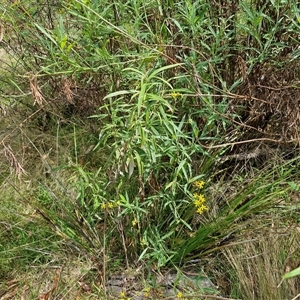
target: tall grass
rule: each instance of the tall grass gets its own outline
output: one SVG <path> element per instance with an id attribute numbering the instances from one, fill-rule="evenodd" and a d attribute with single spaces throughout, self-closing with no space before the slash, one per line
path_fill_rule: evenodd
<path id="1" fill-rule="evenodd" d="M 240 240 L 245 233 L 254 231 L 257 218 L 271 215 L 278 206 L 287 205 L 292 213 L 297 209 L 298 201 L 287 201 L 299 179 L 296 149 L 299 145 L 299 96 L 297 66 L 299 21 L 297 4 L 274 1 L 232 2 L 226 5 L 222 2 L 198 1 L 168 1 L 167 5 L 153 1 L 122 1 L 116 2 L 71 0 L 67 1 L 48 1 L 39 6 L 29 2 L 0 4 L 6 28 L 2 45 L 10 59 L 5 58 L 5 69 L 1 76 L 2 110 L 6 113 L 1 130 L 2 155 L 5 160 L 3 178 L 14 169 L 20 180 L 15 182 L 11 174 L 2 184 L 3 189 L 9 185 L 18 191 L 18 199 L 22 199 L 21 211 L 29 206 L 43 219 L 56 238 L 62 239 L 73 251 L 90 257 L 102 271 L 105 282 L 108 263 L 117 258 L 129 268 L 134 262 L 145 263 L 160 270 L 164 266 L 174 266 L 215 253 Z M 9 223 L 14 222 L 15 213 L 7 214 L 4 208 L 1 213 Z M 13 246 L 0 253 L 14 253 Z M 9 203 L 15 200 L 7 195 L 4 202 Z M 266 220 L 263 225 L 268 228 L 271 224 Z M 2 237 L 9 240 L 4 229 Z M 272 152 L 279 156 L 272 159 Z"/>
<path id="2" fill-rule="evenodd" d="M 282 281 L 282 271 L 289 270 L 297 265 L 297 254 L 299 247 L 298 238 L 295 234 L 294 228 L 290 227 L 289 231 L 277 232 L 267 231 L 263 230 L 257 233 L 257 237 L 253 243 L 248 242 L 225 249 L 224 253 L 235 272 L 228 272 L 237 276 L 236 280 L 232 277 L 231 294 L 237 297 L 244 295 L 244 298 L 251 299 L 282 299 L 291 298 L 298 293 L 299 279 L 288 280 Z"/>

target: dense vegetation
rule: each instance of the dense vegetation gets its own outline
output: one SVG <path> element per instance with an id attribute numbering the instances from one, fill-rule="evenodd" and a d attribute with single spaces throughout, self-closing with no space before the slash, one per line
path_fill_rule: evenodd
<path id="1" fill-rule="evenodd" d="M 2 290 L 8 295 L 35 299 L 42 291 L 41 285 L 53 281 L 52 288 L 43 297 L 74 299 L 79 296 L 91 299 L 109 299 L 105 284 L 110 275 L 121 270 L 142 270 L 142 276 L 151 286 L 151 274 L 176 268 L 180 269 L 192 261 L 198 261 L 199 274 L 207 274 L 218 287 L 220 295 L 245 299 L 291 299 L 299 293 L 299 278 L 280 281 L 286 272 L 296 268 L 299 261 L 299 167 L 300 89 L 299 56 L 300 8 L 296 1 L 267 0 L 231 1 L 180 0 L 146 1 L 47 0 L 39 2 L 6 0 L 1 5 L 1 72 L 0 76 L 1 136 L 0 281 L 4 282 Z M 176 296 L 200 298 L 187 292 Z"/>

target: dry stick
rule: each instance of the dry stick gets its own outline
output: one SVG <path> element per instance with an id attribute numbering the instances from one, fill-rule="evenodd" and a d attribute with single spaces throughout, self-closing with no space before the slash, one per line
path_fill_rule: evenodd
<path id="1" fill-rule="evenodd" d="M 4 27 L 2 23 L 0 23 L 0 43 L 3 39 L 4 33 Z"/>
<path id="2" fill-rule="evenodd" d="M 202 144 L 198 141 L 201 147 L 208 149 L 220 148 L 230 146 L 234 146 L 234 145 L 247 143 L 259 141 L 267 141 L 279 143 L 289 143 L 297 141 L 297 139 L 292 139 L 286 142 L 281 140 L 276 140 L 268 138 L 258 138 L 256 139 L 246 140 L 242 141 L 227 143 L 218 145 L 210 146 L 206 146 Z"/>
<path id="3" fill-rule="evenodd" d="M 300 294 L 299 294 L 292 299 L 293 300 L 295 300 L 300 297 Z"/>

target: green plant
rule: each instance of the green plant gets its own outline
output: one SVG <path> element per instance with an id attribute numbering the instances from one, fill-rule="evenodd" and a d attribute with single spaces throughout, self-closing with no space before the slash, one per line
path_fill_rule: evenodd
<path id="1" fill-rule="evenodd" d="M 283 278 L 286 279 L 291 278 L 297 276 L 299 276 L 300 274 L 300 268 L 297 268 L 293 270 L 285 274 L 284 274 Z"/>
<path id="2" fill-rule="evenodd" d="M 0 58 L 6 71 L 0 74 L 1 106 L 4 115 L 1 121 L 1 166 L 3 170 L 2 190 L 10 173 L 16 172 L 20 181 L 9 181 L 25 204 L 37 212 L 40 233 L 30 226 L 13 232 L 20 237 L 19 253 L 15 252 L 14 242 L 7 244 L 2 257 L 29 257 L 23 246 L 32 242 L 30 232 L 41 237 L 53 232 L 49 244 L 57 245 L 57 239 L 77 253 L 92 260 L 105 281 L 111 260 L 125 262 L 127 268 L 134 262 L 160 268 L 211 255 L 238 240 L 242 233 L 254 230 L 256 217 L 274 215 L 274 206 L 286 200 L 299 181 L 296 159 L 287 161 L 282 154 L 286 151 L 295 158 L 297 154 L 289 149 L 298 146 L 299 117 L 298 56 L 299 9 L 296 4 L 285 1 L 262 1 L 221 3 L 217 1 L 191 0 L 169 1 L 163 5 L 158 1 L 93 1 L 81 0 L 32 2 L 0 3 L 5 30 L 1 44 L 7 53 Z M 297 205 L 289 202 L 290 208 L 281 212 L 293 219 Z M 18 212 L 14 211 L 6 223 L 13 223 Z M 271 151 L 279 158 L 269 160 Z M 4 230 L 0 236 L 10 241 Z M 263 225 L 269 226 L 268 218 Z"/>
<path id="3" fill-rule="evenodd" d="M 193 258 L 204 255 L 223 247 L 225 243 L 230 243 L 230 239 L 241 232 L 245 232 L 245 224 L 249 223 L 251 231 L 251 217 L 260 213 L 265 214 L 267 210 L 275 207 L 283 198 L 286 194 L 290 192 L 290 187 L 285 183 L 293 175 L 294 169 L 294 161 L 290 161 L 283 166 L 277 166 L 265 169 L 256 173 L 254 178 L 246 182 L 229 196 L 222 200 L 219 197 L 217 202 L 211 199 L 211 207 L 208 201 L 208 209 L 215 211 L 211 216 L 201 222 L 198 229 L 194 232 L 193 237 L 183 242 L 178 249 L 180 249 L 174 259 L 181 260 L 192 254 L 190 257 Z"/>

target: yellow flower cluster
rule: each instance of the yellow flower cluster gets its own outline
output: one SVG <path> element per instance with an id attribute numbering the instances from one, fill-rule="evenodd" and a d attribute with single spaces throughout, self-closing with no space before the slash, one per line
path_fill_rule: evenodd
<path id="1" fill-rule="evenodd" d="M 104 203 L 104 201 L 101 205 L 101 209 L 106 210 L 104 209 L 108 209 L 108 210 L 113 208 L 115 207 L 119 207 L 121 203 L 119 202 L 121 201 L 114 201 L 112 202 Z"/>
<path id="2" fill-rule="evenodd" d="M 204 204 L 206 200 L 204 196 L 201 194 L 194 193 L 193 195 L 194 199 L 194 201 L 193 201 L 196 207 L 199 207 Z"/>
<path id="3" fill-rule="evenodd" d="M 194 200 L 193 202 L 196 208 L 196 212 L 200 214 L 204 214 L 202 213 L 205 213 L 203 212 L 208 210 L 208 208 L 205 204 L 206 200 L 204 196 L 202 194 L 196 194 L 198 193 L 193 194 Z"/>
<path id="4" fill-rule="evenodd" d="M 194 193 L 193 196 L 194 199 L 193 202 L 196 208 L 196 212 L 200 214 L 203 214 L 206 210 L 207 212 L 208 208 L 205 204 L 206 200 L 204 196 L 202 194 Z M 204 187 L 205 183 L 204 181 L 200 180 L 193 182 L 193 185 L 199 189 L 201 189 Z"/>
<path id="5" fill-rule="evenodd" d="M 137 219 L 133 219 L 131 223 L 132 223 L 132 226 L 134 226 L 138 224 L 138 220 Z"/>
<path id="6" fill-rule="evenodd" d="M 198 188 L 201 189 L 204 187 L 205 183 L 205 182 L 201 180 L 198 180 L 194 182 L 193 185 Z"/>
<path id="7" fill-rule="evenodd" d="M 149 294 L 151 290 L 151 288 L 150 287 L 146 287 L 144 290 L 144 297 L 148 298 L 150 294 Z"/>
<path id="8" fill-rule="evenodd" d="M 171 94 L 172 98 L 175 99 L 176 99 L 180 96 L 181 96 L 183 95 L 178 92 L 176 92 L 172 91 Z"/>

